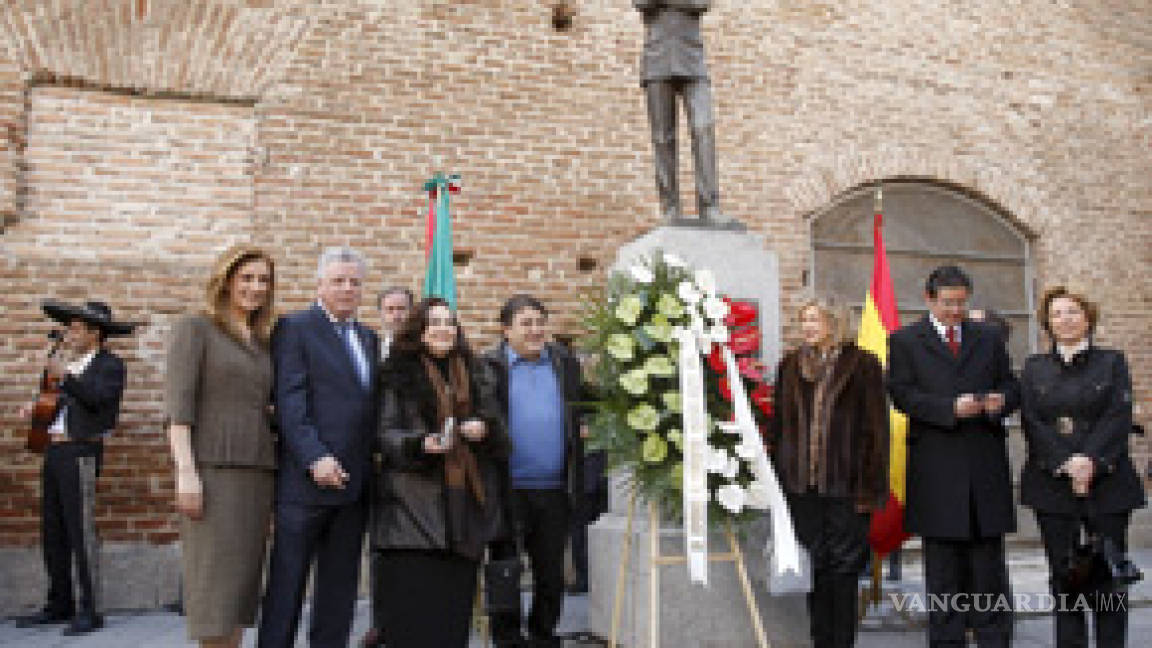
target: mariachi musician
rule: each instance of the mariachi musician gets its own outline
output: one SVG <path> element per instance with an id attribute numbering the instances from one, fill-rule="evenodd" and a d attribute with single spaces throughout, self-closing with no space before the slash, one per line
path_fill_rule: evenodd
<path id="1" fill-rule="evenodd" d="M 109 306 L 96 300 L 78 306 L 46 299 L 42 307 L 47 316 L 65 326 L 62 339 L 47 361 L 41 386 L 50 385 L 57 398 L 44 419 L 48 431 L 43 446 L 41 535 L 44 560 L 49 579 L 47 602 L 39 613 L 25 619 L 26 624 L 68 623 L 64 635 L 85 634 L 103 626 L 97 610 L 98 579 L 96 541 L 93 514 L 95 483 L 101 462 L 103 437 L 115 428 L 125 381 L 124 361 L 103 347 L 107 337 L 131 334 L 134 325 L 114 321 Z M 72 573 L 74 560 L 79 588 L 79 598 L 74 596 Z M 31 443 L 29 447 L 35 449 L 42 444 Z"/>

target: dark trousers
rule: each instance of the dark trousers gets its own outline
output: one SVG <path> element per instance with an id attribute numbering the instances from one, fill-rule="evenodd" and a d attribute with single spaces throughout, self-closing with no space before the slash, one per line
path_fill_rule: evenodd
<path id="1" fill-rule="evenodd" d="M 588 580 L 588 528 L 589 522 L 580 517 L 574 516 L 570 522 L 569 537 L 571 557 L 574 571 L 574 582 L 586 589 Z"/>
<path id="2" fill-rule="evenodd" d="M 519 540 L 528 556 L 533 580 L 533 593 L 531 609 L 528 618 L 528 634 L 531 639 L 552 640 L 561 613 L 564 593 L 564 555 L 569 526 L 569 505 L 567 493 L 562 489 L 513 489 L 512 494 L 512 513 Z M 499 642 L 513 641 L 520 637 L 520 610 L 492 619 L 493 638 Z M 492 548 L 493 559 L 503 559 L 515 555 L 517 550 L 513 543 L 502 543 Z"/>
<path id="3" fill-rule="evenodd" d="M 667 219 L 682 218 L 678 185 L 677 126 L 677 99 L 681 98 L 684 104 L 692 142 L 693 164 L 696 182 L 698 218 L 706 218 L 708 211 L 719 207 L 719 196 L 712 102 L 710 83 L 707 79 L 672 79 L 660 81 L 650 81 L 645 84 L 646 99 L 654 149 L 654 163 L 658 191 L 663 216 Z"/>
<path id="4" fill-rule="evenodd" d="M 445 551 L 385 550 L 377 552 L 380 581 L 375 585 L 381 600 L 381 618 L 382 644 L 390 648 L 464 648 L 468 645 L 472 609 L 476 591 L 479 562 Z"/>
<path id="5" fill-rule="evenodd" d="M 50 445 L 45 450 L 42 472 L 42 505 L 41 509 L 43 557 L 49 579 L 49 586 L 47 607 L 54 612 L 70 615 L 76 610 L 93 614 L 97 613 L 98 575 L 98 550 L 93 511 L 96 480 L 101 460 L 100 444 L 70 442 Z M 72 575 L 74 560 L 79 588 L 79 606 L 76 605 Z"/>
<path id="6" fill-rule="evenodd" d="M 789 503 L 799 539 L 809 552 L 813 571 L 812 589 L 807 598 L 811 635 L 814 648 L 848 648 L 854 645 L 857 632 L 859 576 L 867 561 L 867 516 L 856 512 L 853 501 L 849 498 L 828 496 L 810 493 L 788 495 Z"/>
<path id="7" fill-rule="evenodd" d="M 934 646 L 967 646 L 966 628 L 972 627 L 978 645 L 982 647 L 1007 646 L 1011 643 L 1013 618 L 1011 610 L 1012 598 L 1005 559 L 1003 536 L 964 540 L 923 537 L 924 572 L 927 595 L 947 595 L 948 605 L 934 605 L 929 607 L 929 645 Z M 966 595 L 956 600 L 957 593 Z"/>
<path id="8" fill-rule="evenodd" d="M 258 645 L 262 648 L 290 648 L 294 645 L 309 571 L 314 563 L 311 618 L 308 636 L 311 648 L 345 648 L 348 644 L 358 587 L 362 543 L 366 521 L 366 508 L 362 500 L 352 504 L 340 506 L 309 505 L 291 502 L 279 502 L 276 507 L 274 537 L 260 622 Z"/>
<path id="9" fill-rule="evenodd" d="M 1075 609 L 1077 598 L 1073 595 L 1067 596 L 1067 607 L 1062 610 L 1060 606 L 1060 581 L 1063 562 L 1069 555 L 1079 537 L 1082 521 L 1078 517 L 1035 512 L 1049 566 L 1051 591 L 1057 600 L 1057 609 L 1055 613 L 1055 639 L 1057 648 L 1088 647 L 1086 615 L 1082 608 Z M 1108 609 L 1095 607 L 1095 598 L 1089 595 L 1086 599 L 1093 609 L 1096 644 L 1097 648 L 1124 647 L 1126 639 L 1127 619 L 1127 591 L 1118 591 L 1109 596 Z M 1127 552 L 1127 533 L 1130 517 L 1130 512 L 1098 516 L 1094 523 L 1095 531 L 1106 537 L 1111 538 L 1119 551 Z"/>
<path id="10" fill-rule="evenodd" d="M 382 628 L 385 602 L 382 595 L 381 582 L 382 577 L 381 566 L 383 558 L 380 551 L 373 549 L 369 551 L 369 582 L 372 622 L 370 627 L 378 630 Z"/>

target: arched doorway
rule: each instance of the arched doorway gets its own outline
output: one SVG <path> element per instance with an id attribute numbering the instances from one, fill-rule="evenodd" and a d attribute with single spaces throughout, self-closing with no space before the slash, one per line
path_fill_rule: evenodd
<path id="1" fill-rule="evenodd" d="M 962 266 L 974 281 L 973 307 L 998 311 L 1013 327 L 1009 345 L 1014 364 L 1018 366 L 1032 349 L 1034 334 L 1031 260 L 1028 239 L 990 204 L 951 187 L 926 181 L 884 181 L 883 186 L 884 237 L 902 322 L 906 324 L 926 313 L 923 292 L 924 280 L 935 266 L 950 263 Z M 868 184 L 845 193 L 837 202 L 814 216 L 811 222 L 813 244 L 811 283 L 817 291 L 838 296 L 860 309 L 870 281 L 873 255 L 872 230 L 876 184 Z"/>

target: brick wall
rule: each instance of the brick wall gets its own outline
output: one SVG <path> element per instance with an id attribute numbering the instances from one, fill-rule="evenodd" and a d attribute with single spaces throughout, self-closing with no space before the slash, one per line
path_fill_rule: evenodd
<path id="1" fill-rule="evenodd" d="M 167 322 L 196 303 L 208 258 L 233 239 L 250 236 L 278 255 L 283 308 L 298 308 L 312 296 L 314 257 L 324 245 L 349 243 L 369 254 L 371 283 L 418 284 L 423 268 L 421 183 L 438 167 L 463 175 L 465 191 L 454 199 L 457 248 L 472 254 L 459 276 L 463 319 L 482 347 L 494 337 L 494 312 L 506 294 L 535 291 L 554 307 L 560 329 L 575 330 L 580 294 L 595 291 L 617 248 L 658 224 L 646 120 L 636 67 L 642 35 L 638 17 L 624 0 L 583 0 L 569 32 L 551 28 L 551 0 L 147 2 L 11 2 L 0 13 L 0 121 L 16 125 L 0 132 L 0 213 L 4 213 L 0 341 L 0 546 L 36 542 L 37 463 L 18 449 L 22 432 L 14 411 L 31 395 L 45 324 L 34 309 L 40 297 L 98 294 L 146 326 L 141 334 L 117 344 L 131 367 L 123 424 L 110 443 L 108 469 L 101 481 L 99 523 L 114 540 L 167 542 L 173 531 L 158 389 Z M 812 253 L 807 220 L 855 186 L 888 178 L 920 178 L 955 185 L 992 203 L 1032 238 L 1037 284 L 1077 277 L 1093 287 L 1105 309 L 1102 338 L 1130 352 L 1142 421 L 1152 422 L 1152 348 L 1146 334 L 1152 312 L 1152 158 L 1152 34 L 1143 0 L 1079 2 L 822 2 L 718 0 L 705 20 L 716 107 L 724 208 L 767 239 L 779 257 L 785 314 L 801 290 Z M 131 209 L 114 210 L 123 182 L 139 191 Z M 685 167 L 681 182 L 690 209 L 691 174 Z M 580 270 L 581 257 L 599 264 L 593 271 Z"/>

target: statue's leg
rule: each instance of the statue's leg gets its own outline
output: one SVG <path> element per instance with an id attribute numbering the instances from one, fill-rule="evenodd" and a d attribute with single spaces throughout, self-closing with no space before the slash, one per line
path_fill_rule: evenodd
<path id="1" fill-rule="evenodd" d="M 657 188 L 661 205 L 661 212 L 666 222 L 681 219 L 681 214 L 677 170 L 677 153 L 676 130 L 677 124 L 676 101 L 676 88 L 672 81 L 648 81 L 645 87 L 650 126 L 652 135 L 654 164 Z"/>
<path id="2" fill-rule="evenodd" d="M 712 99 L 709 80 L 705 79 L 695 79 L 686 83 L 683 90 L 685 107 L 691 134 L 697 199 L 698 217 L 704 220 L 719 223 L 725 223 L 729 220 L 723 216 L 720 210 L 717 163 L 716 156 Z"/>

